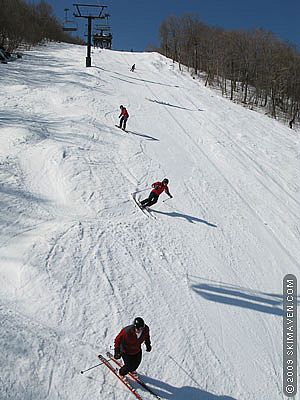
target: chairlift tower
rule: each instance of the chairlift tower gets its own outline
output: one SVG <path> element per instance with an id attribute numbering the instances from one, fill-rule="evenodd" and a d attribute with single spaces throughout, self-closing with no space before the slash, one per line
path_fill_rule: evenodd
<path id="1" fill-rule="evenodd" d="M 108 7 L 106 6 L 101 5 L 81 4 L 74 4 L 72 5 L 76 8 L 76 12 L 74 13 L 74 17 L 80 18 L 84 18 L 88 20 L 88 37 L 87 50 L 86 63 L 86 67 L 91 67 L 91 53 L 92 31 L 92 20 L 95 19 L 104 19 L 109 17 L 109 14 L 104 14 L 104 9 Z"/>

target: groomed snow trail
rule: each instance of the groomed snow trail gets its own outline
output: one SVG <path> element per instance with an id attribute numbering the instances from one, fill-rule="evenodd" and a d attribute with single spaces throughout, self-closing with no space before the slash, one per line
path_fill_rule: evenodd
<path id="1" fill-rule="evenodd" d="M 145 353 L 139 372 L 163 399 L 186 400 L 283 400 L 281 381 L 282 278 L 288 273 L 297 274 L 299 270 L 300 208 L 300 155 L 299 135 L 276 121 L 232 103 L 183 72 L 170 60 L 156 53 L 133 53 L 94 50 L 92 68 L 84 68 L 85 47 L 62 44 L 53 44 L 37 48 L 15 63 L 1 65 L 0 130 L 1 261 L 0 272 L 1 362 L 0 399 L 28 400 L 53 399 L 129 399 L 130 395 L 105 368 L 99 367 L 82 376 L 79 371 L 97 363 L 97 353 L 105 354 L 116 334 L 136 316 L 142 316 L 150 327 L 153 347 L 152 353 Z M 162 195 L 152 212 L 154 218 L 148 218 L 135 206 L 130 194 L 136 190 L 150 188 L 151 182 L 168 177 L 174 199 L 163 202 L 168 197 Z M 116 128 L 120 104 L 126 105 L 130 115 L 127 134 Z M 135 62 L 136 72 L 129 72 Z M 152 398 L 145 392 L 141 391 L 146 399 Z M 148 195 L 148 189 L 140 197 Z"/>

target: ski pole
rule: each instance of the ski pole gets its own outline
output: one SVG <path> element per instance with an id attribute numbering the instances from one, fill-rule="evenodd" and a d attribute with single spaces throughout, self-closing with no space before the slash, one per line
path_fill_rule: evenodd
<path id="1" fill-rule="evenodd" d="M 80 371 L 81 375 L 82 374 L 88 371 L 104 364 L 102 361 L 101 363 L 100 363 L 89 368 L 85 370 Z"/>
<path id="2" fill-rule="evenodd" d="M 135 194 L 143 192 L 147 190 L 150 190 L 152 188 L 147 188 L 145 189 L 139 190 L 132 193 L 133 194 Z"/>
<path id="3" fill-rule="evenodd" d="M 165 202 L 169 200 L 173 198 L 170 197 L 162 201 Z"/>

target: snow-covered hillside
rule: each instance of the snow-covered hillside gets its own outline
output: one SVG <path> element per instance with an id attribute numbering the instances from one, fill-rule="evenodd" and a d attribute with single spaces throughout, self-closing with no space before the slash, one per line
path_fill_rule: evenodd
<path id="1" fill-rule="evenodd" d="M 134 317 L 142 316 L 150 327 L 153 348 L 151 353 L 144 353 L 139 372 L 162 399 L 187 400 L 282 400 L 282 279 L 287 272 L 297 275 L 299 269 L 300 209 L 300 180 L 299 135 L 276 121 L 230 102 L 178 70 L 173 62 L 156 53 L 132 53 L 96 50 L 93 55 L 93 68 L 85 68 L 85 47 L 55 44 L 28 52 L 23 59 L 7 65 L 0 65 L 0 93 L 1 249 L 0 284 L 1 315 L 0 356 L 0 399 L 28 400 L 55 399 L 130 399 L 132 395 L 103 365 L 81 376 L 80 371 L 98 363 L 97 354 L 105 353 L 122 327 L 131 323 Z M 151 183 L 166 177 L 170 180 L 169 186 L 173 199 L 163 202 L 168 197 L 164 194 L 153 208 L 152 219 L 144 215 L 133 202 L 129 193 L 151 187 Z M 116 128 L 120 103 L 129 110 L 128 134 Z M 146 399 L 152 399 L 146 392 L 140 391 Z M 135 62 L 136 72 L 129 72 Z"/>

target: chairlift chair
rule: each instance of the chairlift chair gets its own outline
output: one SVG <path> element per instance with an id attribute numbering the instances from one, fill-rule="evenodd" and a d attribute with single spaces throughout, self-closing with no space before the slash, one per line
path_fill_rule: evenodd
<path id="1" fill-rule="evenodd" d="M 67 32 L 74 32 L 78 30 L 78 27 L 74 20 L 69 20 L 68 17 L 68 13 L 69 9 L 67 8 L 64 9 L 65 13 L 65 20 L 62 29 Z"/>

